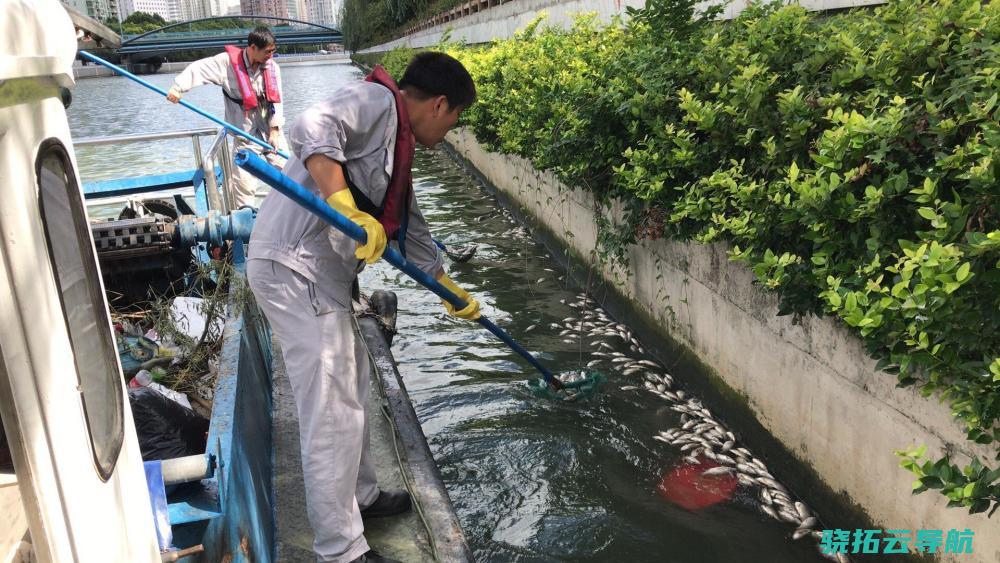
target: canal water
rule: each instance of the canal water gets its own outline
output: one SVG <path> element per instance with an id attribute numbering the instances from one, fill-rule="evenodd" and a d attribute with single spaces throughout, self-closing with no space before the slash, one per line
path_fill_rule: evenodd
<path id="1" fill-rule="evenodd" d="M 611 372 L 601 395 L 582 403 L 559 403 L 532 397 L 524 383 L 537 376 L 528 365 L 478 325 L 448 318 L 435 297 L 383 263 L 368 269 L 362 276 L 363 290 L 390 289 L 399 293 L 399 333 L 392 348 L 470 545 L 478 561 L 557 561 L 789 562 L 820 561 L 814 540 L 791 541 L 793 526 L 777 522 L 757 509 L 758 501 L 739 493 L 731 500 L 700 511 L 690 511 L 670 503 L 657 491 L 662 478 L 684 455 L 675 447 L 652 439 L 657 432 L 678 426 L 678 415 L 663 400 L 641 389 L 642 381 Z M 448 244 L 478 243 L 478 253 L 470 263 L 446 265 L 454 279 L 480 300 L 484 312 L 555 370 L 577 368 L 593 359 L 580 345 L 565 342 L 549 325 L 580 313 L 569 305 L 580 291 L 568 284 L 565 272 L 546 249 L 504 212 L 499 202 L 442 150 L 419 150 L 414 168 L 415 190 L 435 235 Z M 69 114 L 74 138 L 207 127 L 207 121 L 122 78 L 99 78 L 78 81 Z M 107 147 L 82 148 L 76 151 L 83 182 L 194 167 L 189 140 L 127 146 L 109 155 Z M 362 77 L 359 70 L 342 63 L 283 67 L 286 118 L 290 121 L 312 102 L 346 82 Z M 189 93 L 185 99 L 222 116 L 221 95 L 216 87 L 204 86 Z M 173 74 L 146 77 L 164 89 L 171 85 Z"/>

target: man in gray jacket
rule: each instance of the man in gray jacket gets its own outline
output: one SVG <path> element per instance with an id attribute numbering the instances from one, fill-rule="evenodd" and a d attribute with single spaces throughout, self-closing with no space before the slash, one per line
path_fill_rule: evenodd
<path id="1" fill-rule="evenodd" d="M 320 562 L 390 562 L 370 549 L 365 539 L 363 519 L 389 516 L 411 509 L 407 492 L 380 490 L 368 449 L 367 411 L 370 367 L 364 341 L 357 335 L 352 306 L 352 287 L 365 263 L 377 262 L 390 240 L 410 262 L 448 287 L 469 305 L 460 311 L 445 303 L 448 313 L 470 321 L 479 317 L 479 303 L 449 279 L 412 189 L 411 170 L 416 142 L 429 148 L 441 141 L 476 97 L 473 81 L 461 63 L 444 53 L 424 52 L 413 58 L 398 85 L 378 66 L 366 80 L 351 83 L 304 111 L 289 129 L 293 156 L 282 171 L 367 231 L 367 244 L 358 244 L 276 190 L 269 193 L 261 205 L 250 240 L 247 273 L 252 290 L 279 341 L 297 407 L 307 512 L 315 537 L 313 548 Z"/>
<path id="2" fill-rule="evenodd" d="M 284 120 L 281 100 L 282 94 L 280 69 L 272 57 L 276 49 L 275 37 L 267 27 L 258 27 L 249 34 L 246 49 L 228 45 L 224 52 L 192 63 L 178 75 L 168 93 L 167 99 L 176 104 L 183 94 L 195 87 L 206 84 L 220 85 L 224 96 L 225 120 L 229 123 L 281 150 L 285 150 L 285 143 L 281 130 Z M 236 208 L 255 203 L 257 179 L 242 168 L 234 168 L 232 206 Z M 234 140 L 234 152 L 246 148 L 262 155 L 263 149 L 249 140 L 236 136 Z M 271 164 L 280 167 L 284 162 L 276 153 L 268 152 L 265 156 Z"/>

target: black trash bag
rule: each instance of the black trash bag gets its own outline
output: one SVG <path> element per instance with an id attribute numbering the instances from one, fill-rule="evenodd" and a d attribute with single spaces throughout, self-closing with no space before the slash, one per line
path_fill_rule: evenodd
<path id="1" fill-rule="evenodd" d="M 205 453 L 209 420 L 168 398 L 151 388 L 129 388 L 128 393 L 143 461 L 162 460 Z"/>

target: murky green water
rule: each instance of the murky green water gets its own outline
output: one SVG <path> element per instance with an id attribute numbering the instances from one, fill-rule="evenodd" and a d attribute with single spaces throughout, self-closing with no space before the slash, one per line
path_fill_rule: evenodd
<path id="1" fill-rule="evenodd" d="M 364 289 L 388 288 L 399 293 L 399 335 L 394 345 L 396 358 L 472 549 L 479 561 L 554 561 L 798 562 L 819 560 L 812 541 L 791 542 L 792 525 L 778 524 L 755 508 L 756 502 L 737 494 L 734 500 L 694 513 L 668 503 L 656 490 L 661 478 L 681 458 L 677 448 L 651 439 L 656 432 L 677 425 L 677 416 L 664 401 L 641 390 L 621 390 L 620 386 L 642 382 L 611 373 L 603 394 L 586 403 L 563 404 L 540 400 L 528 394 L 524 381 L 536 377 L 529 366 L 477 325 L 447 318 L 438 300 L 396 271 L 379 264 L 362 275 Z M 441 151 L 421 150 L 415 166 L 416 191 L 435 235 L 447 243 L 476 242 L 480 250 L 469 264 L 447 264 L 453 278 L 480 298 L 484 313 L 506 329 L 554 370 L 577 367 L 593 358 L 566 342 L 547 326 L 577 313 L 560 300 L 572 301 L 577 293 L 548 252 L 501 212 L 498 202 Z M 206 126 L 206 121 L 121 78 L 80 80 L 70 112 L 73 137 L 176 130 Z M 107 146 L 77 151 L 83 182 L 192 167 L 189 141 L 171 141 L 132 146 L 108 155 Z M 348 80 L 361 77 L 357 69 L 342 65 L 283 67 L 289 120 L 308 104 Z M 212 86 L 190 92 L 186 99 L 221 116 L 221 96 Z M 156 75 L 149 79 L 160 86 L 169 87 L 172 75 Z"/>

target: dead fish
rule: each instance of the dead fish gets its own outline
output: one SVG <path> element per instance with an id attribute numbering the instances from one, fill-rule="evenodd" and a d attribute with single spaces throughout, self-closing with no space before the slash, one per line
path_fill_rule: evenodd
<path id="1" fill-rule="evenodd" d="M 720 453 L 721 454 L 717 454 L 717 459 L 720 463 L 724 463 L 728 465 L 735 465 L 736 461 L 732 458 L 724 454 Z"/>
<path id="2" fill-rule="evenodd" d="M 802 519 L 809 519 L 812 515 L 808 509 L 805 504 L 797 500 L 794 504 L 796 511 Z"/>
<path id="3" fill-rule="evenodd" d="M 598 365 L 603 362 L 600 360 L 593 360 L 589 362 L 586 365 L 587 368 L 592 368 Z"/>
<path id="4" fill-rule="evenodd" d="M 792 535 L 792 540 L 798 540 L 810 534 L 812 530 L 799 528 L 795 530 Z"/>
<path id="5" fill-rule="evenodd" d="M 765 505 L 761 505 L 760 507 L 763 512 L 769 516 L 776 520 L 780 520 L 778 513 L 774 509 L 769 506 Z"/>
<path id="6" fill-rule="evenodd" d="M 529 332 L 537 328 L 537 324 L 532 324 L 534 325 L 531 325 L 525 329 L 525 332 Z"/>
<path id="7" fill-rule="evenodd" d="M 546 278 L 542 277 L 544 278 L 539 278 L 536 282 L 536 284 L 540 284 L 544 282 Z"/>
<path id="8" fill-rule="evenodd" d="M 719 467 L 715 467 L 702 472 L 702 476 L 711 476 L 716 475 L 729 474 L 733 472 L 732 468 L 720 466 Z"/>
<path id="9" fill-rule="evenodd" d="M 624 391 L 629 391 L 638 389 L 638 387 L 633 385 L 626 385 L 619 388 Z"/>
<path id="10" fill-rule="evenodd" d="M 800 522 L 798 528 L 801 529 L 806 529 L 810 530 L 814 528 L 820 524 L 817 518 L 810 516 Z"/>
<path id="11" fill-rule="evenodd" d="M 571 344 L 575 344 L 579 342 L 578 341 L 573 339 L 563 339 L 562 342 Z"/>
<path id="12" fill-rule="evenodd" d="M 794 511 L 786 510 L 779 510 L 778 513 L 782 520 L 786 521 L 787 523 L 794 524 L 798 524 L 798 518 Z"/>

